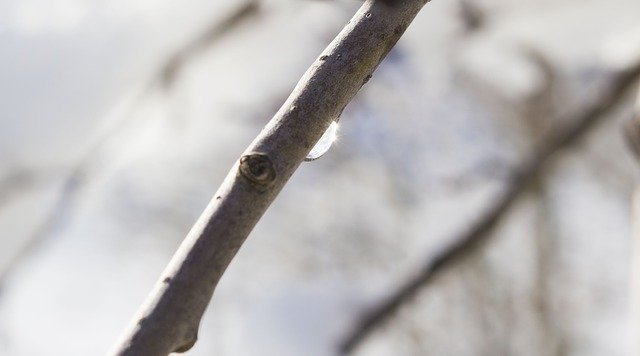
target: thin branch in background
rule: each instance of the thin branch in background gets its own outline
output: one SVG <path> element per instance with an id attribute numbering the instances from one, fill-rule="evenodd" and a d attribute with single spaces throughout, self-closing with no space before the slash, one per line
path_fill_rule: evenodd
<path id="1" fill-rule="evenodd" d="M 574 144 L 606 117 L 618 105 L 625 99 L 634 82 L 640 77 L 640 63 L 615 75 L 610 86 L 596 99 L 577 115 L 559 122 L 570 123 L 565 128 L 554 132 L 512 173 L 505 189 L 489 206 L 479 220 L 472 224 L 470 228 L 455 239 L 453 244 L 428 261 L 414 277 L 408 279 L 402 286 L 381 302 L 363 313 L 352 332 L 344 340 L 340 347 L 344 354 L 350 353 L 368 336 L 393 316 L 399 308 L 411 301 L 416 294 L 442 273 L 475 252 L 489 240 L 493 229 L 518 198 L 524 193 L 529 185 L 542 171 L 556 153 Z"/>
<path id="2" fill-rule="evenodd" d="M 624 131 L 625 137 L 630 149 L 634 154 L 637 159 L 640 159 L 640 89 L 637 97 L 636 106 L 633 114 L 631 118 L 625 124 Z"/>
<path id="3" fill-rule="evenodd" d="M 170 57 L 162 68 L 160 76 L 161 83 L 165 88 L 169 88 L 173 83 L 181 70 L 184 66 L 186 61 L 193 59 L 196 55 L 202 52 L 237 27 L 258 14 L 259 10 L 259 5 L 258 0 L 249 0 L 237 8 L 233 13 L 226 17 L 223 21 L 215 23 L 200 35 Z"/>
<path id="4" fill-rule="evenodd" d="M 253 228 L 315 144 L 366 82 L 426 3 L 426 0 L 411 0 L 386 2 L 368 0 L 304 75 L 281 108 L 231 169 L 218 191 L 183 242 L 114 350 L 116 355 L 166 355 L 173 352 L 185 352 L 195 344 L 201 319 L 210 301 L 216 286 L 231 261 Z"/>
<path id="5" fill-rule="evenodd" d="M 475 32 L 481 29 L 486 23 L 486 15 L 480 5 L 474 0 L 459 0 L 459 13 L 463 23 L 466 32 L 470 33 Z"/>
<path id="6" fill-rule="evenodd" d="M 106 142 L 131 124 L 131 120 L 127 120 L 127 110 L 121 115 L 122 119 L 113 123 L 101 131 L 98 138 L 69 172 L 62 183 L 58 197 L 50 210 L 52 212 L 40 224 L 19 250 L 0 272 L 0 287 L 4 283 L 13 270 L 36 248 L 37 248 L 49 233 L 68 222 L 80 196 L 82 188 L 85 187 L 86 179 L 95 165 L 96 159 Z M 258 12 L 257 0 L 250 0 L 235 9 L 220 22 L 216 22 L 202 34 L 181 49 L 175 52 L 149 81 L 149 84 L 143 87 L 129 104 L 127 109 L 136 103 L 138 99 L 159 83 L 168 86 L 167 73 L 171 72 L 171 80 L 175 79 L 180 70 L 197 54 L 238 28 L 247 17 L 255 16 Z M 3 193 L 10 188 L 9 183 L 13 184 L 13 180 L 8 180 L 0 183 L 0 192 L 2 192 L 2 200 L 6 200 L 8 195 Z"/>

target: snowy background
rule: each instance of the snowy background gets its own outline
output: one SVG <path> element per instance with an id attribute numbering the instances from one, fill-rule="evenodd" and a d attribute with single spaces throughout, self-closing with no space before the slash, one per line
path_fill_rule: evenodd
<path id="1" fill-rule="evenodd" d="M 254 3 L 226 0 L 0 0 L 0 355 L 104 355 L 123 330 L 171 256 L 236 159 L 284 101 L 300 76 L 358 8 L 358 1 L 265 0 Z M 505 188 L 505 177 L 551 132 L 566 124 L 558 119 L 581 108 L 612 73 L 640 59 L 640 3 L 636 0 L 435 0 L 428 5 L 342 116 L 338 142 L 322 159 L 302 165 L 248 239 L 217 288 L 192 355 L 333 355 L 365 309 L 382 301 L 479 216 Z M 451 267 L 359 345 L 354 355 L 637 355 L 632 342 L 640 336 L 633 326 L 631 280 L 640 277 L 631 273 L 631 198 L 638 170 L 622 139 L 621 126 L 633 101 L 629 97 L 625 105 L 552 161 L 499 223 L 490 242 L 474 255 Z"/>

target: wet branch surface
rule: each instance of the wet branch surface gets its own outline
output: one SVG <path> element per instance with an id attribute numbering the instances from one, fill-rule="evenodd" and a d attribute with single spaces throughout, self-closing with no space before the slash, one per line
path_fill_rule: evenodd
<path id="1" fill-rule="evenodd" d="M 113 352 L 118 355 L 154 356 L 187 351 L 195 344 L 200 321 L 219 280 L 247 236 L 311 149 L 331 123 L 338 118 L 342 111 L 368 79 L 425 4 L 427 0 L 383 1 L 368 0 L 305 74 L 281 108 L 231 169 L 221 186 L 176 253 Z"/>
<path id="2" fill-rule="evenodd" d="M 599 96 L 576 115 L 559 121 L 570 123 L 565 127 L 555 132 L 545 139 L 521 165 L 512 172 L 504 190 L 486 209 L 483 215 L 458 237 L 454 239 L 454 243 L 428 261 L 415 276 L 409 279 L 387 298 L 363 313 L 353 330 L 342 342 L 340 349 L 343 354 L 350 353 L 378 328 L 391 318 L 400 308 L 409 302 L 424 288 L 443 272 L 477 251 L 491 238 L 490 232 L 542 171 L 556 153 L 571 146 L 587 134 L 626 98 L 626 94 L 630 91 L 640 76 L 640 63 L 631 68 L 615 74 L 609 86 Z M 640 143 L 640 121 L 636 131 Z"/>

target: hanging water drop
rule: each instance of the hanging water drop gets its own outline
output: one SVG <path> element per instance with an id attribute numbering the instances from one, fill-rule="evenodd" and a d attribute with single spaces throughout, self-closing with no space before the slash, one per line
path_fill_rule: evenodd
<path id="1" fill-rule="evenodd" d="M 305 161 L 312 161 L 317 159 L 323 156 L 331 147 L 337 138 L 338 125 L 338 121 L 333 121 L 325 132 L 308 154 L 305 159 Z"/>

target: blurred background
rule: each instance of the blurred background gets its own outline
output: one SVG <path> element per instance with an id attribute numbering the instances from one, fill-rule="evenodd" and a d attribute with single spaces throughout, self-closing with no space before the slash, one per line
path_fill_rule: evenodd
<path id="1" fill-rule="evenodd" d="M 440 0 L 429 3 L 341 117 L 338 140 L 323 158 L 302 165 L 248 239 L 220 283 L 202 324 L 198 343 L 187 355 L 334 355 L 362 329 L 362 319 L 396 300 L 397 308 L 350 345 L 352 355 L 639 355 L 640 292 L 634 293 L 634 280 L 640 280 L 640 271 L 634 268 L 632 199 L 639 168 L 624 142 L 622 124 L 631 114 L 634 92 L 617 90 L 620 82 L 639 82 L 627 72 L 640 64 L 640 2 L 634 0 Z M 241 0 L 0 0 L 0 355 L 97 355 L 106 353 L 124 329 L 179 244 L 237 158 L 286 99 L 298 79 L 355 12 L 359 1 Z M 450 256 L 433 278 L 422 278 L 425 267 L 440 255 Z M 452 257 L 450 248 L 469 235 L 483 240 Z M 414 285 L 409 297 L 396 298 L 406 284 Z"/>

